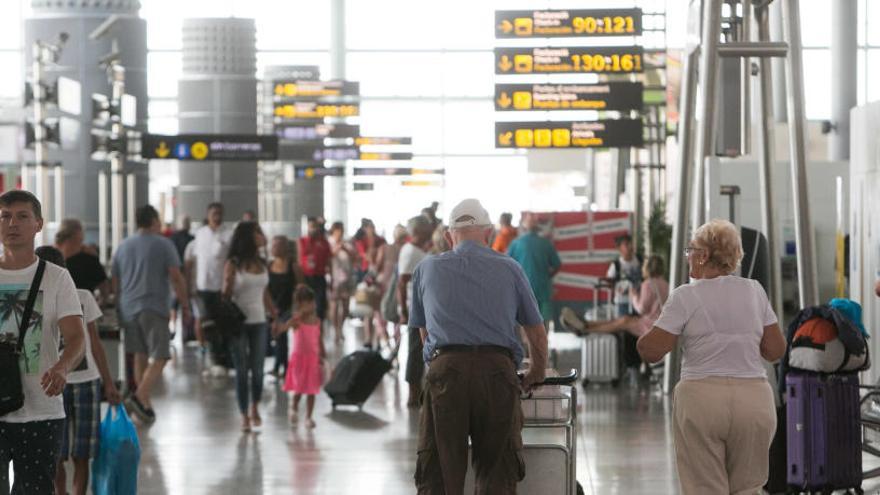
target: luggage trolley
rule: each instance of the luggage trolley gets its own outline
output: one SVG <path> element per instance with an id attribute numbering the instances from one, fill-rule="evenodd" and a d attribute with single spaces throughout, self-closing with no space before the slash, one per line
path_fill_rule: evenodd
<path id="1" fill-rule="evenodd" d="M 579 375 L 577 370 L 572 369 L 567 376 L 549 376 L 529 394 L 521 398 L 524 419 L 522 435 L 523 439 L 523 448 L 522 452 L 526 473 L 525 477 L 517 486 L 518 493 L 550 495 L 582 495 L 584 492 L 576 477 L 577 437 L 577 382 Z M 465 493 L 474 493 L 474 474 L 469 462 L 469 468 L 465 482 Z"/>

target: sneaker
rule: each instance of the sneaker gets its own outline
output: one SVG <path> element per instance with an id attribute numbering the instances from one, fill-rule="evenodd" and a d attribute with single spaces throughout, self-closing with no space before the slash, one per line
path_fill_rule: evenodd
<path id="1" fill-rule="evenodd" d="M 214 377 L 226 377 L 228 374 L 226 368 L 222 366 L 218 365 L 212 365 L 210 369 L 210 375 Z"/>
<path id="2" fill-rule="evenodd" d="M 588 325 L 586 321 L 577 314 L 574 310 L 569 307 L 563 307 L 560 312 L 560 322 L 565 329 L 577 334 L 585 333 L 587 331 Z"/>

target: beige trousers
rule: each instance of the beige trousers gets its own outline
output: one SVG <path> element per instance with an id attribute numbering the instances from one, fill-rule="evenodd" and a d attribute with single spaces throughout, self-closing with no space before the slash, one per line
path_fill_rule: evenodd
<path id="1" fill-rule="evenodd" d="M 773 392 L 766 379 L 746 379 L 714 377 L 698 380 L 681 381 L 676 387 L 674 397 L 674 434 L 678 473 L 683 495 L 747 495 L 759 494 L 768 477 L 768 458 L 769 448 L 777 426 Z"/>

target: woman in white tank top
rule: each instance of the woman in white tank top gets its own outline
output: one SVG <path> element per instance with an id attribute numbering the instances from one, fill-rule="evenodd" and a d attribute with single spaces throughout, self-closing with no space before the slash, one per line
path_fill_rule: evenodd
<path id="1" fill-rule="evenodd" d="M 267 317 L 277 318 L 277 311 L 272 302 L 268 288 L 269 276 L 267 264 L 260 254 L 260 250 L 266 245 L 266 239 L 259 225 L 255 222 L 240 222 L 234 231 L 224 272 L 223 297 L 237 305 L 245 315 L 244 325 L 238 335 L 232 336 L 232 352 L 236 373 L 236 393 L 238 404 L 242 417 L 242 431 L 246 432 L 261 426 L 262 422 L 258 409 L 262 393 L 264 364 L 269 334 Z"/>
<path id="2" fill-rule="evenodd" d="M 657 362 L 680 342 L 682 353 L 681 380 L 674 392 L 674 433 L 678 472 L 683 494 L 759 494 L 768 477 L 769 449 L 777 425 L 773 390 L 767 380 L 763 360 L 776 361 L 783 356 L 786 344 L 766 294 L 758 282 L 733 275 L 743 256 L 740 236 L 736 226 L 724 220 L 714 220 L 697 229 L 686 251 L 692 282 L 676 288 L 670 295 L 655 326 L 637 342 L 639 351 L 645 361 Z"/>

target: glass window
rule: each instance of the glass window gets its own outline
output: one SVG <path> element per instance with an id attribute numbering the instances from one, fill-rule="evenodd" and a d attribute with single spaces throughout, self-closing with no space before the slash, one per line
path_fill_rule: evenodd
<path id="1" fill-rule="evenodd" d="M 535 195 L 530 193 L 528 179 L 526 155 L 511 155 L 496 157 L 452 157 L 444 159 L 443 163 L 446 171 L 445 180 L 446 185 L 440 207 L 441 216 L 447 217 L 450 209 L 458 202 L 466 198 L 478 198 L 494 220 L 503 212 L 512 212 L 517 219 L 519 212 L 533 207 L 532 201 Z"/>
<path id="2" fill-rule="evenodd" d="M 148 109 L 148 114 L 150 119 L 157 118 L 178 118 L 178 105 L 176 100 L 160 100 L 154 99 L 149 102 Z"/>
<path id="3" fill-rule="evenodd" d="M 868 22 L 867 31 L 867 41 L 870 46 L 880 46 L 880 3 L 875 0 L 867 1 L 867 18 Z"/>
<path id="4" fill-rule="evenodd" d="M 7 51 L 5 52 L 0 52 L 0 67 L 13 68 L 13 70 L 7 70 L 5 76 L 0 79 L 0 97 L 9 97 L 22 98 L 24 91 L 24 81 L 23 74 L 24 70 L 21 52 L 15 51 Z"/>
<path id="5" fill-rule="evenodd" d="M 177 117 L 170 118 L 164 117 L 158 118 L 150 117 L 148 120 L 148 129 L 151 134 L 159 134 L 176 135 L 179 131 L 179 125 Z"/>
<path id="6" fill-rule="evenodd" d="M 176 97 L 178 93 L 178 81 L 182 74 L 182 56 L 181 52 L 156 52 L 152 51 L 147 53 L 148 81 L 148 93 L 150 97 Z"/>
<path id="7" fill-rule="evenodd" d="M 0 16 L 0 48 L 5 49 L 20 49 L 23 43 L 23 33 L 24 19 L 22 10 L 24 5 L 19 1 L 4 9 L 4 15 Z"/>
<path id="8" fill-rule="evenodd" d="M 830 49 L 805 49 L 803 52 L 804 74 L 805 112 L 807 120 L 824 120 L 830 118 L 831 113 L 830 102 L 831 85 L 830 62 Z"/>
<path id="9" fill-rule="evenodd" d="M 876 101 L 880 100 L 880 49 L 871 49 L 868 51 L 867 62 L 867 92 L 866 97 L 867 101 Z"/>
<path id="10" fill-rule="evenodd" d="M 443 115 L 443 147 L 445 153 L 456 154 L 491 154 L 496 152 L 494 145 L 494 106 L 491 100 L 484 101 L 449 102 L 444 104 Z"/>
<path id="11" fill-rule="evenodd" d="M 857 57 L 857 99 L 858 105 L 862 105 L 866 102 L 867 80 L 866 66 L 867 56 L 867 51 L 864 49 L 859 49 Z"/>
<path id="12" fill-rule="evenodd" d="M 347 58 L 347 78 L 360 82 L 361 94 L 365 96 L 440 96 L 443 92 L 443 55 L 439 53 L 392 53 L 388 52 L 362 53 L 350 53 Z"/>
<path id="13" fill-rule="evenodd" d="M 265 73 L 266 66 L 285 65 L 313 65 L 319 67 L 322 79 L 329 79 L 331 76 L 329 52 L 296 52 L 294 51 L 274 52 L 257 51 L 257 77 L 262 78 Z"/>
<path id="14" fill-rule="evenodd" d="M 443 114 L 442 103 L 434 101 L 402 100 L 368 100 L 361 103 L 361 112 L 360 123 L 362 136 L 411 136 L 413 141 L 412 151 L 417 154 L 440 154 L 443 150 L 443 126 L 442 122 Z"/>
<path id="15" fill-rule="evenodd" d="M 491 97 L 494 93 L 494 54 L 490 51 L 475 53 L 443 53 L 441 69 L 443 88 L 443 94 L 447 96 L 482 96 Z"/>
<path id="16" fill-rule="evenodd" d="M 801 34 L 804 47 L 826 47 L 830 45 L 830 36 L 831 28 L 830 24 L 831 14 L 831 1 L 827 0 L 800 0 Z"/>
<path id="17" fill-rule="evenodd" d="M 248 0 L 236 2 L 231 10 L 233 16 L 255 19 L 257 31 L 257 48 L 263 50 L 330 49 L 330 1 L 310 2 L 303 0 Z"/>

